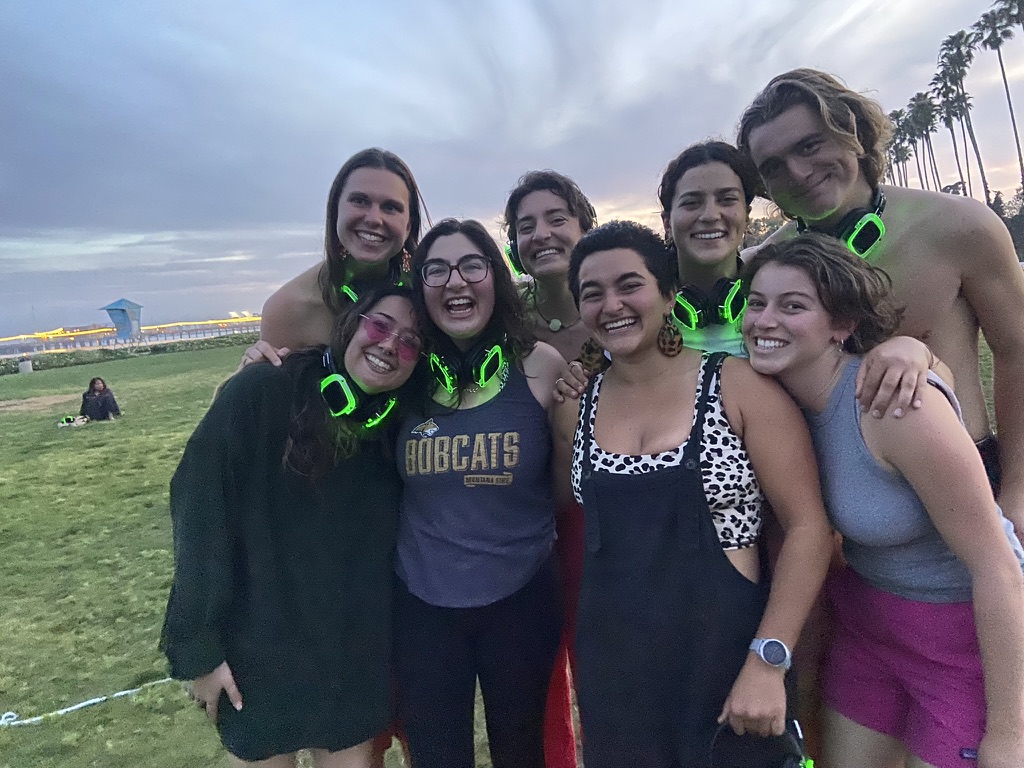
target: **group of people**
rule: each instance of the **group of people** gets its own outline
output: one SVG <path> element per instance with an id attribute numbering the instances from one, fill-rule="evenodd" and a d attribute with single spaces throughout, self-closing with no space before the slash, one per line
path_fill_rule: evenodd
<path id="1" fill-rule="evenodd" d="M 891 127 L 879 105 L 820 72 L 801 69 L 774 78 L 743 114 L 736 146 L 713 140 L 689 147 L 668 164 L 658 190 L 664 233 L 622 220 L 597 226 L 595 209 L 572 179 L 551 170 L 527 173 L 506 200 L 509 259 L 531 279 L 518 288 L 492 235 L 478 221 L 443 219 L 420 237 L 425 208 L 410 168 L 379 148 L 358 152 L 342 166 L 328 195 L 324 262 L 283 286 L 264 306 L 262 333 L 190 439 L 170 489 L 176 569 L 160 646 L 238 765 L 293 766 L 297 750 L 310 749 L 317 767 L 372 768 L 397 733 L 414 768 L 471 768 L 474 764 L 474 700 L 480 686 L 492 763 L 498 768 L 567 768 L 576 764 L 570 701 L 575 686 L 587 768 L 710 768 L 714 744 L 733 739 L 732 765 L 773 766 L 794 750 L 793 716 L 813 725 L 812 750 L 828 768 L 872 766 L 1001 767 L 1024 765 L 1024 556 L 1016 532 L 1024 530 L 1024 326 L 1012 314 L 1024 297 L 1024 281 L 1007 232 L 995 214 L 973 200 L 882 185 Z M 762 246 L 741 253 L 752 202 L 763 193 L 791 220 Z M 998 445 L 990 429 L 978 371 L 978 326 L 993 350 Z M 790 669 L 798 643 L 799 695 Z"/>

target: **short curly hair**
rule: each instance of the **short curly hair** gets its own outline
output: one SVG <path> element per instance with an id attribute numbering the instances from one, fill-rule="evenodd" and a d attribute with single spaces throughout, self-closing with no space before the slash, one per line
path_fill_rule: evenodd
<path id="1" fill-rule="evenodd" d="M 753 130 L 775 119 L 793 106 L 804 105 L 820 116 L 826 127 L 841 144 L 857 154 L 862 172 L 871 187 L 876 187 L 884 176 L 889 162 L 887 151 L 894 131 L 892 123 L 878 102 L 848 88 L 834 76 L 818 70 L 807 68 L 799 68 L 776 76 L 754 99 L 742 115 L 738 130 L 737 147 L 750 157 L 749 137 Z"/>
<path id="2" fill-rule="evenodd" d="M 896 304 L 891 293 L 891 281 L 887 273 L 853 254 L 838 239 L 814 232 L 806 232 L 790 240 L 763 245 L 745 264 L 741 276 L 744 289 L 748 294 L 753 279 L 761 268 L 769 264 L 794 267 L 804 272 L 814 286 L 822 305 L 836 323 L 852 323 L 854 330 L 844 343 L 844 350 L 854 353 L 864 353 L 894 335 L 903 316 L 903 309 Z"/>
<path id="3" fill-rule="evenodd" d="M 583 261 L 592 254 L 620 248 L 634 251 L 642 258 L 647 268 L 656 279 L 659 290 L 663 296 L 670 296 L 677 289 L 678 273 L 675 252 L 668 247 L 663 239 L 648 227 L 632 221 L 614 220 L 592 230 L 583 236 L 572 250 L 568 274 L 569 287 L 578 308 L 580 299 L 580 271 Z"/>
<path id="4" fill-rule="evenodd" d="M 570 214 L 578 220 L 582 232 L 587 232 L 595 226 L 597 220 L 595 208 L 574 180 L 563 174 L 548 169 L 531 171 L 523 175 L 518 181 L 516 186 L 509 194 L 504 211 L 502 224 L 511 242 L 517 243 L 515 224 L 519 207 L 526 196 L 534 191 L 550 191 L 564 201 Z"/>

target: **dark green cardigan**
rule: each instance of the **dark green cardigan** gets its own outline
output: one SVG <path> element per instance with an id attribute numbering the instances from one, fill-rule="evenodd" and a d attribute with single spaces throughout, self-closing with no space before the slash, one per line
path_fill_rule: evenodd
<path id="1" fill-rule="evenodd" d="M 228 660 L 246 705 L 236 714 L 222 696 L 218 726 L 227 749 L 244 759 L 255 760 L 309 746 L 334 750 L 359 743 L 385 728 L 391 716 L 391 653 L 393 561 L 401 483 L 392 459 L 379 443 L 370 443 L 315 483 L 282 468 L 293 390 L 289 366 L 251 365 L 229 380 L 190 439 L 171 483 L 171 513 L 174 530 L 175 572 L 161 642 L 174 677 L 193 680 Z"/>

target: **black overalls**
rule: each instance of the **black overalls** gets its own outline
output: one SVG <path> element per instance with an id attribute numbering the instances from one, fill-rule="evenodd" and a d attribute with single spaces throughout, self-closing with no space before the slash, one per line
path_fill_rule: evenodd
<path id="1" fill-rule="evenodd" d="M 696 417 L 685 447 L 683 464 L 638 476 L 596 471 L 591 459 L 593 388 L 589 389 L 582 407 L 584 431 L 581 486 L 586 528 L 586 547 L 577 627 L 578 695 L 584 732 L 583 747 L 586 768 L 707 768 L 717 716 L 747 657 L 748 649 L 767 603 L 768 581 L 755 585 L 737 571 L 723 552 L 704 491 L 700 467 L 700 452 L 711 381 L 722 366 L 723 353 L 705 358 L 695 406 Z"/>

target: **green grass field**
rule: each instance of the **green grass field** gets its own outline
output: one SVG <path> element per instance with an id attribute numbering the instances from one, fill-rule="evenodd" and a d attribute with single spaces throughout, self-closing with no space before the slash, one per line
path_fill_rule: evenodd
<path id="1" fill-rule="evenodd" d="M 234 369 L 241 355 L 241 347 L 144 357 L 0 378 L 0 586 L 0 712 L 15 711 L 24 719 L 167 676 L 157 643 L 173 569 L 167 487 L 188 437 L 208 406 L 215 386 Z M 34 725 L 0 729 L 0 768 L 46 766 L 163 767 L 228 765 L 213 728 L 173 682 L 148 688 L 134 697 L 118 699 Z M 77 413 L 82 392 L 94 374 L 106 379 L 126 416 L 117 422 L 58 429 L 59 416 Z M 387 765 L 402 765 L 394 749 Z"/>
<path id="2" fill-rule="evenodd" d="M 165 677 L 165 663 L 156 646 L 173 567 L 168 510 L 168 483 L 187 439 L 211 400 L 213 388 L 236 367 L 243 348 L 226 348 L 136 358 L 0 378 L 0 712 L 13 711 L 26 718 Z M 174 683 L 152 686 L 136 696 L 106 703 L 31 726 L 0 729 L 0 768 L 67 766 L 129 767 L 228 766 L 214 731 Z M 102 376 L 113 389 L 126 416 L 121 421 L 61 429 L 55 427 L 61 415 L 77 413 L 82 392 L 93 375 Z M 478 711 L 478 764 L 487 767 L 486 744 Z M 396 749 L 388 755 L 388 768 L 402 765 Z M 990 366 L 986 347 L 982 364 L 988 381 Z"/>

